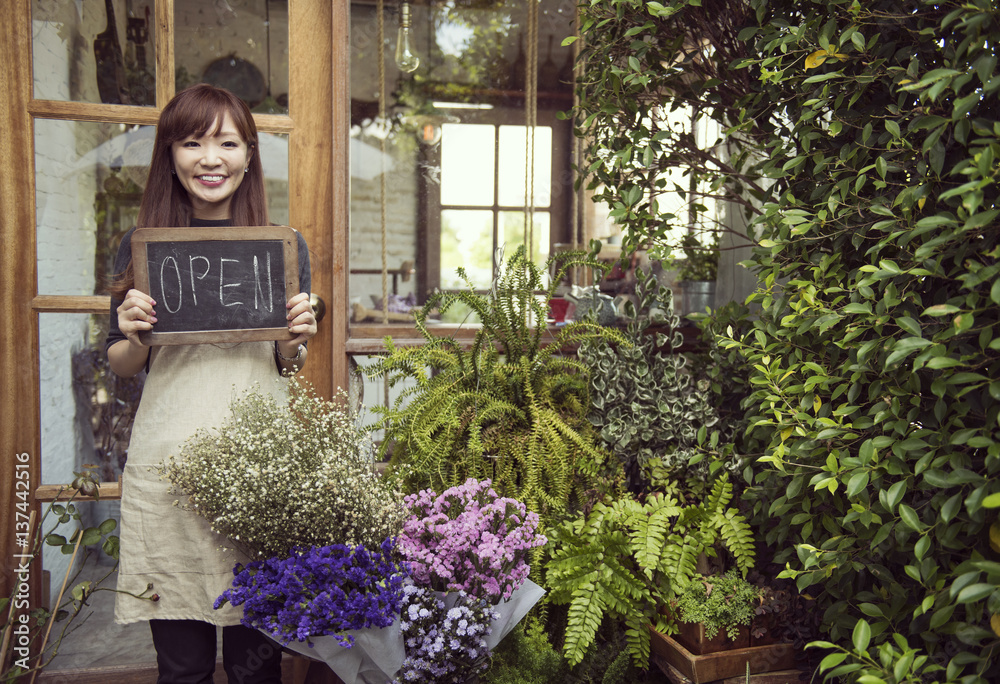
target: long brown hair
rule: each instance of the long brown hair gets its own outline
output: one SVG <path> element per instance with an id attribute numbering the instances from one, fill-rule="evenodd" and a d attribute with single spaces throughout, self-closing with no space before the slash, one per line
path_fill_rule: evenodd
<path id="1" fill-rule="evenodd" d="M 146 186 L 135 227 L 190 227 L 193 211 L 188 194 L 176 176 L 171 173 L 173 166 L 172 144 L 191 136 L 199 137 L 220 126 L 228 113 L 241 138 L 246 142 L 251 153 L 247 172 L 232 198 L 231 217 L 234 226 L 261 226 L 269 224 L 262 163 L 260 159 L 257 129 L 250 110 L 242 100 L 228 90 L 202 82 L 181 91 L 165 106 L 159 118 Z M 122 299 L 135 282 L 131 260 L 125 272 L 116 275 L 108 291 L 116 298 Z"/>

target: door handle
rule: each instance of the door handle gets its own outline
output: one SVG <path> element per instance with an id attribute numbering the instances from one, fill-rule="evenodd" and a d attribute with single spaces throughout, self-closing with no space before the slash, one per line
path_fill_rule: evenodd
<path id="1" fill-rule="evenodd" d="M 326 314 L 326 305 L 323 299 L 314 293 L 310 293 L 310 304 L 317 322 L 320 322 Z"/>

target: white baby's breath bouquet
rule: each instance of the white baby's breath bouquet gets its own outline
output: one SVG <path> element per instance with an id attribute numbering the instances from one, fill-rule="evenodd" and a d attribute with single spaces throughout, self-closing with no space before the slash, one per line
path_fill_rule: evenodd
<path id="1" fill-rule="evenodd" d="M 375 468 L 370 436 L 357 426 L 352 413 L 342 405 L 320 398 L 306 381 L 292 376 L 289 381 L 289 399 L 286 405 L 256 387 L 231 403 L 231 418 L 214 430 L 201 430 L 185 443 L 180 454 L 161 465 L 160 473 L 172 483 L 174 492 L 191 495 L 183 505 L 207 519 L 215 531 L 226 536 L 252 558 L 287 557 L 293 547 L 339 544 L 377 549 L 383 541 L 398 534 L 404 515 L 401 495 Z"/>

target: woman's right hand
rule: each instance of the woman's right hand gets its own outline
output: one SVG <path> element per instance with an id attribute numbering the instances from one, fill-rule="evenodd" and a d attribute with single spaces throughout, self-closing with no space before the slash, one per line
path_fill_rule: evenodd
<path id="1" fill-rule="evenodd" d="M 156 302 L 148 295 L 136 289 L 130 289 L 121 305 L 117 309 L 119 329 L 132 344 L 143 346 L 138 337 L 139 331 L 150 331 L 157 320 L 154 309 Z"/>

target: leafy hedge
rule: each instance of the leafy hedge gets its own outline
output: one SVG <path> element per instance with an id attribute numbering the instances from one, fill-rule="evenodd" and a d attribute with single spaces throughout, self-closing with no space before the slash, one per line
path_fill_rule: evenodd
<path id="1" fill-rule="evenodd" d="M 751 367 L 747 444 L 758 446 L 744 496 L 754 506 L 754 525 L 801 588 L 821 601 L 830 648 L 842 648 L 823 662 L 829 674 L 869 681 L 916 681 L 918 675 L 968 683 L 996 681 L 1000 649 L 1000 535 L 996 507 L 1000 506 L 1000 210 L 997 181 L 1000 170 L 1000 76 L 997 71 L 1000 12 L 991 1 L 933 2 L 926 0 L 748 0 L 744 2 L 604 0 L 584 10 L 585 57 L 591 66 L 581 91 L 578 132 L 594 142 L 590 171 L 635 245 L 655 236 L 672 217 L 661 214 L 656 198 L 668 189 L 659 170 L 678 165 L 747 209 L 756 246 L 750 263 L 761 284 L 748 303 L 759 313 L 751 331 L 720 342 L 742 353 Z M 726 126 L 730 148 L 701 149 L 683 135 L 656 127 L 655 108 L 692 104 Z"/>
<path id="2" fill-rule="evenodd" d="M 768 542 L 795 545 L 785 556 L 801 590 L 820 591 L 827 608 L 825 620 L 832 641 L 848 640 L 861 617 L 867 618 L 878 643 L 897 631 L 947 666 L 946 677 L 987 678 L 1000 652 L 989 618 L 1000 612 L 1000 564 L 987 542 L 997 512 L 986 507 L 1000 490 L 1000 253 L 996 179 L 1000 145 L 996 43 L 1000 36 L 1000 15 L 991 3 L 829 2 L 804 5 L 757 2 L 759 26 L 744 33 L 758 54 L 736 66 L 760 73 L 763 87 L 744 101 L 748 110 L 788 100 L 789 137 L 775 142 L 762 172 L 781 181 L 783 191 L 764 206 L 754 264 L 764 287 L 750 299 L 764 309 L 752 333 L 736 342 L 753 366 L 750 432 L 766 446 L 753 478 L 757 520 L 768 527 Z"/>

